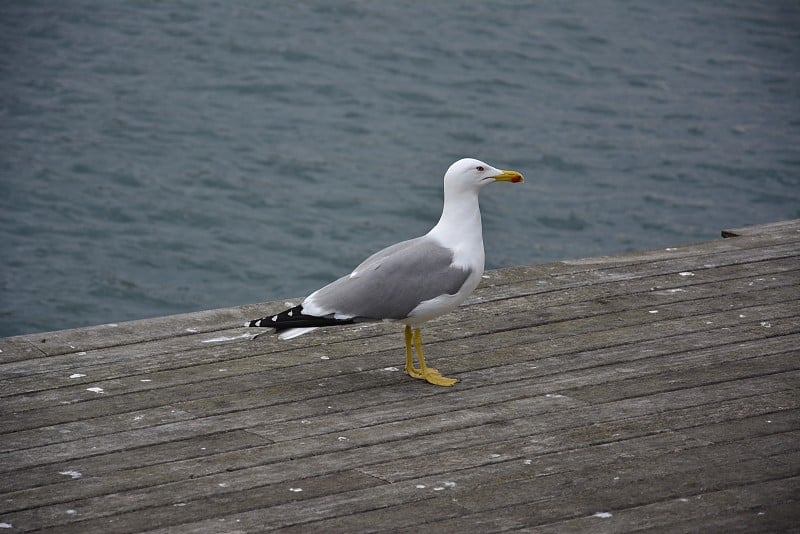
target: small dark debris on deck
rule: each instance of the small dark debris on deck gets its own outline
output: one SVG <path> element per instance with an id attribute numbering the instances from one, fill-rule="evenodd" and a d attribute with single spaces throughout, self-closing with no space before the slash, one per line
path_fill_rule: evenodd
<path id="1" fill-rule="evenodd" d="M 289 532 L 490 532 L 525 529 L 541 532 L 721 532 L 796 532 L 800 523 L 800 304 L 800 220 L 775 224 L 725 231 L 726 239 L 649 251 L 491 271 L 466 306 L 429 324 L 424 332 L 429 362 L 460 381 L 454 388 L 438 388 L 404 376 L 402 327 L 389 324 L 365 325 L 316 332 L 285 343 L 267 335 L 253 341 L 241 324 L 248 319 L 284 309 L 284 301 L 96 327 L 1 339 L 0 532 L 251 532 L 279 529 Z"/>

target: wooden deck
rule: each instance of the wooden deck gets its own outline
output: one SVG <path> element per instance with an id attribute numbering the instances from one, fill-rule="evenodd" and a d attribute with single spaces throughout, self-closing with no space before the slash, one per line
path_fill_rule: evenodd
<path id="1" fill-rule="evenodd" d="M 266 335 L 252 342 L 242 322 L 284 308 L 284 301 L 90 328 L 1 339 L 0 532 L 252 532 L 275 529 L 291 532 L 597 532 L 775 532 L 800 531 L 800 220 L 725 232 L 731 238 L 674 248 L 491 271 L 468 304 L 422 329 L 430 363 L 462 381 L 453 388 L 438 388 L 404 375 L 402 328 L 382 323 L 320 331 L 285 343 Z"/>

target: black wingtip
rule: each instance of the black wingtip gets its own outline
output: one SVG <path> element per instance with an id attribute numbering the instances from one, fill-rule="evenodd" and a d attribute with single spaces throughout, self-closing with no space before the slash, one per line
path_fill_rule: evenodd
<path id="1" fill-rule="evenodd" d="M 302 305 L 299 305 L 283 311 L 276 315 L 264 317 L 250 321 L 247 325 L 249 327 L 262 327 L 275 328 L 276 330 L 280 330 L 293 327 L 288 325 L 288 323 L 294 323 L 304 317 L 310 317 L 302 315 Z"/>
<path id="2" fill-rule="evenodd" d="M 355 319 L 338 319 L 331 317 L 320 317 L 303 314 L 303 305 L 299 305 L 272 316 L 269 316 L 250 321 L 247 325 L 249 327 L 262 327 L 273 328 L 278 332 L 293 328 L 322 327 L 355 323 Z"/>
<path id="3" fill-rule="evenodd" d="M 275 320 L 276 316 L 272 316 L 270 317 L 266 317 L 250 321 L 245 325 L 248 327 L 274 327 L 274 323 L 273 325 L 271 321 Z"/>

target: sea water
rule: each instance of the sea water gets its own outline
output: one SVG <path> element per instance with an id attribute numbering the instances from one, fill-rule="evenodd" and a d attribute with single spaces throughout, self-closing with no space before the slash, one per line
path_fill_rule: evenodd
<path id="1" fill-rule="evenodd" d="M 25 0 L 0 3 L 0 335 L 12 335 L 302 296 L 345 273 L 378 248 L 427 232 L 441 213 L 441 176 L 453 160 L 468 156 L 524 173 L 525 184 L 494 183 L 481 193 L 487 269 L 715 239 L 721 229 L 800 217 L 800 3 L 785 1 L 509 1 L 232 1 L 152 2 L 136 0 L 50 2 Z"/>

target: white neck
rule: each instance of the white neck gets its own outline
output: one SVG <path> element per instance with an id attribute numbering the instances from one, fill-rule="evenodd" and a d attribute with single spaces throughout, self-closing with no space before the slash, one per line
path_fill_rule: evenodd
<path id="1" fill-rule="evenodd" d="M 428 236 L 433 238 L 446 247 L 454 249 L 454 263 L 458 265 L 482 272 L 484 265 L 484 251 L 482 237 L 481 217 L 479 207 L 478 195 L 476 190 L 461 190 L 449 191 L 446 186 L 444 207 L 439 222 L 429 231 Z M 469 257 L 473 261 L 468 261 Z"/>

